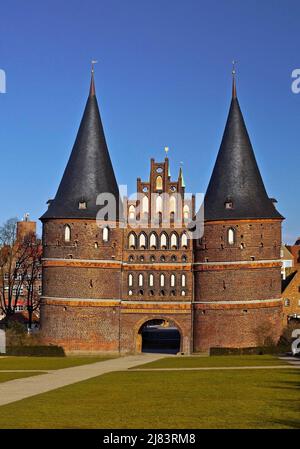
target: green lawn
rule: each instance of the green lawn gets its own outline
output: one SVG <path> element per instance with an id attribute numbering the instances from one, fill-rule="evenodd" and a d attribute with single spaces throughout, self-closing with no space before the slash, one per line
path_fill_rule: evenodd
<path id="1" fill-rule="evenodd" d="M 250 366 L 268 366 L 285 364 L 287 363 L 271 355 L 248 355 L 250 356 L 243 355 L 241 356 L 210 356 L 205 357 L 201 356 L 181 357 L 167 357 L 151 363 L 144 364 L 134 368 L 134 369 L 159 368 L 186 368 L 209 367 Z"/>
<path id="2" fill-rule="evenodd" d="M 0 357 L 0 370 L 16 370 L 20 369 L 33 370 L 53 370 L 93 363 L 106 360 L 112 357 L 79 356 L 59 357 L 31 357 L 11 356 L 6 357 Z"/>
<path id="3" fill-rule="evenodd" d="M 0 372 L 0 383 L 16 379 L 22 378 L 36 376 L 34 375 L 44 374 L 44 372 L 11 372 L 7 373 L 3 372 Z"/>
<path id="4" fill-rule="evenodd" d="M 111 373 L 50 392 L 0 407 L 0 428 L 300 428 L 299 402 L 300 398 L 300 387 L 299 370 L 287 369 L 236 371 L 213 371 L 135 372 L 131 371 Z"/>

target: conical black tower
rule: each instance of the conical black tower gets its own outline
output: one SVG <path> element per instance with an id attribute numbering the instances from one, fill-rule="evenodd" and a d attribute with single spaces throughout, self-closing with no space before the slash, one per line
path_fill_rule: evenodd
<path id="1" fill-rule="evenodd" d="M 275 208 L 272 200 L 268 197 L 256 160 L 236 94 L 236 86 L 235 79 L 233 76 L 232 98 L 228 117 L 219 151 L 205 197 L 205 220 L 243 219 L 276 218 L 283 218 Z"/>
<path id="2" fill-rule="evenodd" d="M 89 95 L 81 122 L 75 142 L 67 165 L 54 200 L 51 200 L 48 210 L 41 218 L 42 220 L 56 218 L 95 218 L 101 206 L 96 205 L 97 196 L 102 193 L 109 193 L 113 194 L 116 200 L 117 209 L 116 216 L 118 220 L 119 192 L 105 137 L 100 115 L 95 90 L 94 75 L 92 70 L 90 89 Z"/>

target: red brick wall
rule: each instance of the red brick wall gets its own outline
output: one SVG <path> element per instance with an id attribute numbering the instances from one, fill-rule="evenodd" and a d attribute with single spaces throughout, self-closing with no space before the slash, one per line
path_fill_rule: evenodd
<path id="1" fill-rule="evenodd" d="M 250 261 L 252 256 L 257 260 L 261 260 L 280 259 L 281 239 L 281 221 L 241 221 L 227 222 L 206 223 L 205 228 L 204 235 L 201 242 L 197 241 L 195 247 L 195 262 L 204 262 L 208 259 L 209 262 L 227 261 Z M 227 241 L 227 232 L 229 228 L 234 228 L 236 238 L 234 245 L 229 245 Z M 245 244 L 242 250 L 241 244 Z"/>
<path id="2" fill-rule="evenodd" d="M 195 296 L 196 300 L 214 301 L 242 301 L 272 299 L 281 297 L 281 282 L 280 267 L 266 268 L 250 268 L 246 269 L 242 266 L 238 269 L 231 269 L 227 265 L 225 268 L 217 271 L 211 271 L 195 272 Z"/>
<path id="3" fill-rule="evenodd" d="M 118 306 L 95 306 L 84 303 L 81 305 L 77 303 L 70 304 L 69 302 L 59 301 L 61 302 L 44 304 L 41 307 L 41 328 L 43 337 L 45 342 L 61 345 L 68 351 L 73 350 L 101 351 L 118 352 L 119 348 L 119 310 Z"/>
<path id="4" fill-rule="evenodd" d="M 281 225 L 279 221 L 265 220 L 259 221 L 251 220 L 245 221 L 241 220 L 230 222 L 211 222 L 205 224 L 204 237 L 195 244 L 195 301 L 200 303 L 195 305 L 194 324 L 194 350 L 199 351 L 215 346 L 238 347 L 257 346 L 263 328 L 267 337 L 274 341 L 278 340 L 281 330 L 282 308 L 281 302 L 271 303 L 272 299 L 281 299 L 281 274 L 280 265 L 277 260 L 280 259 L 281 235 Z M 235 235 L 234 244 L 230 245 L 227 238 L 228 228 L 234 229 Z M 265 303 L 249 303 L 249 301 L 263 301 L 269 301 Z M 241 304 L 234 305 L 238 300 Z M 213 306 L 218 304 L 217 308 Z"/>
<path id="5" fill-rule="evenodd" d="M 280 223 L 274 221 L 252 222 L 239 221 L 229 224 L 237 231 L 234 245 L 228 245 L 227 238 L 228 223 L 206 223 L 204 239 L 193 248 L 172 250 L 128 249 L 127 244 L 128 230 L 111 228 L 109 242 L 103 242 L 102 232 L 93 220 L 51 220 L 44 223 L 43 304 L 41 308 L 41 326 L 45 341 L 63 345 L 68 350 L 89 350 L 134 352 L 140 347 L 138 332 L 143 323 L 154 318 L 169 320 L 177 326 L 182 336 L 182 351 L 189 353 L 193 336 L 196 351 L 219 345 L 235 347 L 256 346 L 264 327 L 264 334 L 275 340 L 279 337 L 281 322 L 281 304 L 226 304 L 230 301 L 271 300 L 280 297 L 280 266 L 273 261 L 280 258 Z M 161 272 L 165 274 L 165 296 L 160 296 L 159 276 Z M 186 273 L 186 297 L 181 296 L 180 276 Z M 67 222 L 71 228 L 71 242 L 64 242 L 64 227 Z M 128 273 L 134 273 L 133 295 L 129 296 Z M 139 294 L 138 273 L 144 273 L 143 296 Z M 154 273 L 154 287 L 147 286 L 149 273 Z M 176 288 L 170 287 L 170 276 L 173 272 L 176 276 Z M 193 321 L 190 303 L 195 299 L 196 303 Z M 219 307 L 215 308 L 210 304 L 197 304 L 202 301 L 210 301 Z M 182 256 L 186 256 L 188 263 L 182 263 Z M 155 263 L 151 262 L 151 255 L 155 255 Z M 172 289 L 176 290 L 175 296 L 171 296 Z M 236 262 L 229 265 L 221 262 Z M 165 261 L 161 262 L 161 256 L 165 256 Z M 154 290 L 154 296 L 150 295 L 150 290 Z M 244 242 L 244 250 L 239 246 Z M 165 229 L 169 236 L 171 230 Z M 196 263 L 193 269 L 193 258 Z M 128 259 L 132 254 L 133 260 Z"/>
<path id="6" fill-rule="evenodd" d="M 270 340 L 277 341 L 281 333 L 281 325 L 282 307 L 280 305 L 276 307 L 252 308 L 245 306 L 242 308 L 230 308 L 210 309 L 209 307 L 202 309 L 196 307 L 194 315 L 194 351 L 198 352 L 207 350 L 212 347 L 252 347 L 268 344 Z"/>

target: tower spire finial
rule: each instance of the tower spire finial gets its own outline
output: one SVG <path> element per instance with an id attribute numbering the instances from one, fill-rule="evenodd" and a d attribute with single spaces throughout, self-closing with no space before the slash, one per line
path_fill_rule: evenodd
<path id="1" fill-rule="evenodd" d="M 237 95 L 236 94 L 236 77 L 235 79 L 236 71 L 236 65 L 237 61 L 233 60 L 232 63 L 232 99 L 236 99 Z"/>
<path id="2" fill-rule="evenodd" d="M 91 77 L 90 92 L 90 96 L 95 96 L 95 91 L 94 74 L 94 65 L 99 61 L 95 60 L 92 60 L 91 63 Z"/>

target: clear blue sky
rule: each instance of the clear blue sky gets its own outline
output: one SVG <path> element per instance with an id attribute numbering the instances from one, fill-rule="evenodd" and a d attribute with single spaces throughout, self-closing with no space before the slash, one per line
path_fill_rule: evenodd
<path id="1" fill-rule="evenodd" d="M 107 139 L 118 182 L 126 185 L 134 192 L 136 177 L 148 177 L 150 158 L 162 159 L 164 146 L 170 146 L 171 174 L 177 176 L 180 161 L 184 161 L 184 173 L 188 192 L 202 192 L 206 189 L 220 143 L 228 111 L 231 91 L 231 60 L 237 59 L 238 96 L 268 193 L 278 199 L 278 209 L 286 218 L 284 226 L 284 241 L 292 242 L 299 234 L 300 96 L 291 92 L 291 71 L 300 67 L 299 37 L 300 3 L 295 0 L 209 0 L 109 0 L 23 1 L 11 0 L 0 4 L 0 67 L 7 73 L 7 94 L 0 94 L 1 199 L 0 222 L 28 211 L 35 220 L 45 211 L 47 199 L 54 197 L 73 144 L 86 100 L 90 75 L 90 59 L 99 59 L 96 69 L 96 88 Z"/>

